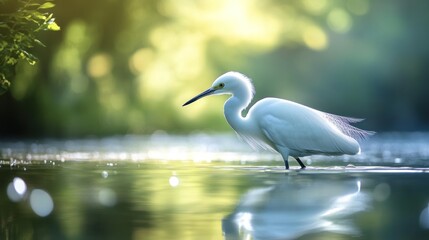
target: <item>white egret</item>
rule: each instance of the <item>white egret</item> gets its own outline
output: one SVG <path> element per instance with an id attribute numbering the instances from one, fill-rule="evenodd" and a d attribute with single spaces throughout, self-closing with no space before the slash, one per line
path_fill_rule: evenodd
<path id="1" fill-rule="evenodd" d="M 224 114 L 228 123 L 242 138 L 254 148 L 270 149 L 279 152 L 283 157 L 286 169 L 289 169 L 288 156 L 294 157 L 301 167 L 306 168 L 300 157 L 318 154 L 329 155 L 353 155 L 360 152 L 360 146 L 357 139 L 373 134 L 373 132 L 362 130 L 349 125 L 362 120 L 325 113 L 291 101 L 275 98 L 265 98 L 257 102 L 249 110 L 246 116 L 241 115 L 250 103 L 254 94 L 254 88 L 249 78 L 239 72 L 227 72 L 216 79 L 210 88 L 186 102 L 183 107 L 204 97 L 211 95 L 228 94 L 233 95 L 224 103 Z"/>

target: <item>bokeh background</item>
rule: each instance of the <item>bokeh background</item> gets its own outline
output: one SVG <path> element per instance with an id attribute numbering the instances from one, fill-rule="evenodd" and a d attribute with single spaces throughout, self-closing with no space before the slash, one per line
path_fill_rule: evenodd
<path id="1" fill-rule="evenodd" d="M 429 30 L 429 0 L 291 0 L 287 1 L 261 0 L 183 0 L 76 0 L 71 1 L 57 1 L 52 11 L 62 30 L 58 32 L 45 32 L 39 38 L 47 47 L 34 47 L 33 52 L 40 60 L 34 67 L 24 63 L 19 64 L 10 91 L 0 97 L 0 132 L 2 137 L 76 137 L 133 134 L 149 134 L 159 130 L 179 134 L 195 131 L 231 131 L 222 114 L 224 97 L 210 97 L 184 108 L 180 107 L 185 101 L 207 88 L 216 77 L 229 70 L 239 71 L 252 78 L 256 88 L 255 100 L 268 96 L 287 98 L 327 112 L 368 119 L 358 127 L 378 131 L 429 131 Z"/>

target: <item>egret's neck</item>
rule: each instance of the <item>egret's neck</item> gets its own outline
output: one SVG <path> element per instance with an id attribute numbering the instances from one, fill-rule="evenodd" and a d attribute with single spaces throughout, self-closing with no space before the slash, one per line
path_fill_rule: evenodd
<path id="1" fill-rule="evenodd" d="M 224 108 L 224 112 L 226 119 L 233 129 L 237 132 L 241 130 L 246 127 L 247 121 L 246 117 L 242 113 L 250 103 L 253 96 L 250 90 L 244 89 L 243 90 L 235 93 L 225 102 Z"/>

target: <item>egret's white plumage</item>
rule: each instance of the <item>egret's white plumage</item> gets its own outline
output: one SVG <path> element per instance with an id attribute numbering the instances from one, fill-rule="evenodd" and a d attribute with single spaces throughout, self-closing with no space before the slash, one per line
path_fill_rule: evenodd
<path id="1" fill-rule="evenodd" d="M 250 103 L 254 94 L 254 88 L 249 78 L 239 72 L 228 72 L 217 78 L 209 89 L 186 102 L 183 107 L 203 97 L 216 94 L 231 94 L 232 96 L 225 102 L 224 113 L 227 121 L 243 140 L 250 144 L 253 148 L 271 149 L 280 153 L 285 161 L 285 168 L 289 168 L 287 157 L 292 156 L 297 160 L 301 167 L 305 167 L 299 157 L 317 154 L 334 155 L 348 154 L 353 155 L 360 152 L 360 147 L 357 139 L 364 138 L 373 133 L 352 126 L 349 124 L 361 121 L 361 119 L 351 118 L 325 113 L 297 103 L 277 98 L 266 98 L 259 101 L 250 108 L 247 115 L 243 117 L 242 113 Z"/>

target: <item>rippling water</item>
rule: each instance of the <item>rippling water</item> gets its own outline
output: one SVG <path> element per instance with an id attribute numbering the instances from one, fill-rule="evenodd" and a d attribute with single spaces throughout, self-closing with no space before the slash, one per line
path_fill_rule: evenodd
<path id="1" fill-rule="evenodd" d="M 232 135 L 208 135 L 172 136 L 161 132 L 150 136 L 122 136 L 99 139 L 59 140 L 9 140 L 0 142 L 0 188 L 3 193 L 0 197 L 1 239 L 429 239 L 429 133 L 399 133 L 379 134 L 363 143 L 361 155 L 335 157 L 317 156 L 302 158 L 309 168 L 300 171 L 295 161 L 291 160 L 292 169 L 285 172 L 281 156 L 268 152 L 254 152 Z"/>

